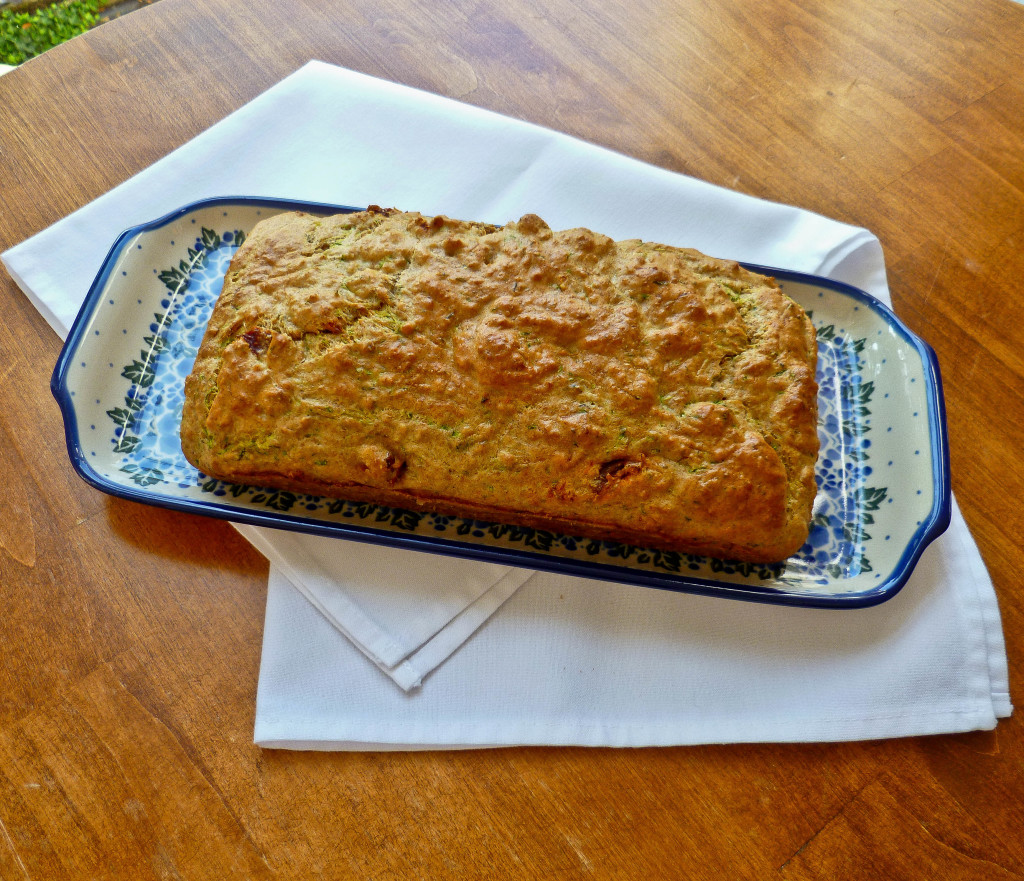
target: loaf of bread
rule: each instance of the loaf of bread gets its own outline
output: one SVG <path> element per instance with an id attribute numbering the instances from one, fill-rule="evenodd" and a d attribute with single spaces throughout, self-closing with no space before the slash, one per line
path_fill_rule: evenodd
<path id="1" fill-rule="evenodd" d="M 327 217 L 287 212 L 259 222 L 234 256 L 187 385 L 180 437 L 185 455 L 203 473 L 228 481 L 549 529 L 557 532 L 755 562 L 774 562 L 793 554 L 806 540 L 814 495 L 817 437 L 816 336 L 808 317 L 771 279 L 691 250 L 631 240 L 618 242 L 583 228 L 554 232 L 534 214 L 502 227 L 372 207 L 366 211 Z"/>

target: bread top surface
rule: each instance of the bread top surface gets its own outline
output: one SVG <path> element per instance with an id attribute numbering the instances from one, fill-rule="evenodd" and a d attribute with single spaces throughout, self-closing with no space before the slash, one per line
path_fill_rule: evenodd
<path id="1" fill-rule="evenodd" d="M 377 208 L 329 217 L 286 212 L 258 223 L 233 259 L 187 385 L 181 446 L 197 468 L 221 479 L 363 498 L 376 487 L 384 499 L 489 515 L 498 521 L 541 522 L 683 550 L 760 561 L 778 560 L 796 551 L 806 538 L 815 489 L 814 466 L 818 448 L 815 332 L 806 314 L 769 279 L 695 251 L 632 240 L 619 242 L 582 228 L 553 232 L 534 214 L 502 227 Z"/>

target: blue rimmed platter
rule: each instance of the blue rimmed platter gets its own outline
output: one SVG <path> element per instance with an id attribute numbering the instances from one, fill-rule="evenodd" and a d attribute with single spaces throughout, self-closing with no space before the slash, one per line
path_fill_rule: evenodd
<path id="1" fill-rule="evenodd" d="M 255 222 L 281 211 L 298 209 L 321 214 L 357 209 L 280 200 L 224 197 L 191 204 L 157 220 L 129 229 L 115 241 L 83 305 L 54 370 L 51 388 L 62 410 L 71 464 L 87 482 L 106 493 L 140 502 L 247 523 L 658 588 L 774 603 L 829 608 L 860 608 L 890 599 L 907 581 L 923 549 L 949 526 L 950 484 L 941 381 L 935 354 L 885 306 L 857 288 L 823 278 L 761 266 L 747 267 L 775 277 L 786 292 L 809 312 L 819 335 L 819 436 L 818 487 L 810 538 L 796 555 L 776 565 L 737 563 L 519 527 L 226 483 L 201 474 L 183 458 L 179 440 L 184 378 L 190 370 L 231 257 Z"/>

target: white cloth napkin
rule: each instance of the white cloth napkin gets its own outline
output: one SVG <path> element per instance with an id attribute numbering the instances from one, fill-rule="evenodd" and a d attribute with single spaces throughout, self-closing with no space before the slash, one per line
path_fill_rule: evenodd
<path id="1" fill-rule="evenodd" d="M 384 547 L 372 548 L 352 542 L 235 525 L 339 632 L 344 635 L 403 689 L 415 688 L 532 575 L 524 570 Z"/>
<path id="2" fill-rule="evenodd" d="M 929 549 L 908 586 L 892 602 L 861 612 L 830 612 L 761 606 L 528 572 L 246 527 L 240 531 L 272 560 L 255 732 L 258 744 L 299 748 L 410 748 L 542 743 L 637 745 L 752 740 L 840 740 L 986 728 L 1010 713 L 1005 652 L 994 590 L 959 514 L 948 533 Z M 217 125 L 116 189 L 2 256 L 10 272 L 59 333 L 67 329 L 107 248 L 120 230 L 206 196 L 233 194 L 275 196 L 359 205 L 374 203 L 501 223 L 532 210 L 557 228 L 584 224 L 616 237 L 639 237 L 696 247 L 715 255 L 829 275 L 888 299 L 881 248 L 871 234 L 795 208 L 763 202 L 657 169 L 553 132 L 314 61 Z"/>
<path id="3" fill-rule="evenodd" d="M 856 613 L 771 607 L 537 573 L 419 689 L 406 694 L 392 687 L 326 622 L 278 572 L 271 571 L 256 724 L 256 741 L 266 747 L 363 750 L 547 744 L 606 746 L 653 746 L 724 742 L 842 741 L 985 729 L 1010 712 L 1001 631 L 990 583 L 957 511 L 951 530 L 925 552 L 913 581 L 888 603 Z"/>

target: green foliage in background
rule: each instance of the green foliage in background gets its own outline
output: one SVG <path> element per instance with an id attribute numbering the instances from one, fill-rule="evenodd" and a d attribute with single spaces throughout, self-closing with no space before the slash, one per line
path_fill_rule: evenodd
<path id="1" fill-rule="evenodd" d="M 17 65 L 61 43 L 90 29 L 98 23 L 99 0 L 69 0 L 31 12 L 16 12 L 9 10 L 0 12 L 0 64 Z"/>

